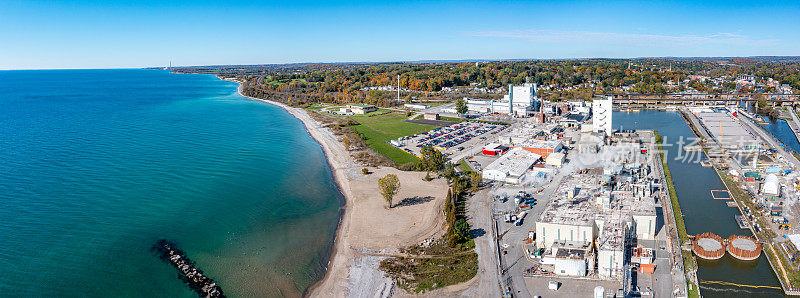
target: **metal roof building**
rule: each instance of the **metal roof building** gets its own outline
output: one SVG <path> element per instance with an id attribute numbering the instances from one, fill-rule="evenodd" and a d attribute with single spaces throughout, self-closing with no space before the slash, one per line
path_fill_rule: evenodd
<path id="1" fill-rule="evenodd" d="M 540 155 L 517 148 L 510 150 L 510 151 L 487 166 L 482 173 L 483 178 L 493 180 L 515 184 L 519 184 L 523 181 L 528 170 L 535 163 L 542 158 Z"/>

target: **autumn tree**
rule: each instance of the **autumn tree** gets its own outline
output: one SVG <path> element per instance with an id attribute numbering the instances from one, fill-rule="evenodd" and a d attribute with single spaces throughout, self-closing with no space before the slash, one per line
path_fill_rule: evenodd
<path id="1" fill-rule="evenodd" d="M 400 183 L 398 177 L 393 174 L 388 174 L 382 178 L 378 179 L 378 186 L 380 190 L 381 195 L 387 202 L 389 208 L 392 208 L 392 200 L 398 191 L 400 187 Z"/>
<path id="2" fill-rule="evenodd" d="M 421 166 L 423 170 L 430 172 L 437 172 L 443 169 L 445 163 L 445 159 L 443 154 L 431 146 L 425 146 L 421 148 L 422 161 Z"/>
<path id="3" fill-rule="evenodd" d="M 460 243 L 466 242 L 470 237 L 469 233 L 471 228 L 465 219 L 462 218 L 457 220 L 454 226 L 453 233 L 454 238 L 455 242 Z"/>
<path id="4" fill-rule="evenodd" d="M 480 173 L 476 172 L 471 172 L 470 177 L 470 184 L 473 191 L 475 191 L 479 190 L 481 179 L 482 181 L 482 176 Z"/>
<path id="5" fill-rule="evenodd" d="M 349 138 L 350 137 L 345 136 L 343 139 L 344 146 L 347 151 L 349 151 L 350 150 L 351 142 Z"/>
<path id="6" fill-rule="evenodd" d="M 460 116 L 466 114 L 468 110 L 468 108 L 465 100 L 461 98 L 455 101 L 455 107 L 456 111 Z"/>

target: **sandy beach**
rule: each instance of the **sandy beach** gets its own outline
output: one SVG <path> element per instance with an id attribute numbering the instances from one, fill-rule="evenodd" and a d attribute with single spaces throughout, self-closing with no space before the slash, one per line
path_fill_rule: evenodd
<path id="1" fill-rule="evenodd" d="M 243 96 L 241 83 L 238 90 L 242 96 L 280 106 L 303 123 L 309 133 L 320 145 L 324 151 L 337 183 L 346 200 L 335 238 L 334 246 L 325 277 L 306 292 L 309 297 L 374 297 L 405 296 L 404 292 L 396 288 L 392 280 L 377 268 L 382 259 L 398 253 L 398 248 L 405 247 L 438 237 L 444 232 L 443 206 L 448 187 L 445 179 L 436 179 L 426 183 L 423 179 L 425 172 L 404 172 L 391 167 L 368 168 L 371 173 L 365 176 L 361 171 L 364 166 L 356 163 L 337 137 L 308 115 L 304 109 L 290 107 L 282 103 Z M 389 209 L 379 193 L 376 181 L 387 174 L 396 174 L 402 185 L 392 204 L 396 207 Z"/>

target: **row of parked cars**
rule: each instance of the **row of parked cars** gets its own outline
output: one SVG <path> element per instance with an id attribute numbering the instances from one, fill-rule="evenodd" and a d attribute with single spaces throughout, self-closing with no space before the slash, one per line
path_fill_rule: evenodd
<path id="1" fill-rule="evenodd" d="M 461 144 L 495 129 L 502 125 L 474 122 L 462 122 L 448 127 L 443 127 L 432 130 L 427 133 L 422 135 L 416 147 L 432 146 L 441 147 L 447 149 Z M 491 133 L 495 134 L 500 130 Z M 487 137 L 483 137 L 484 141 Z"/>

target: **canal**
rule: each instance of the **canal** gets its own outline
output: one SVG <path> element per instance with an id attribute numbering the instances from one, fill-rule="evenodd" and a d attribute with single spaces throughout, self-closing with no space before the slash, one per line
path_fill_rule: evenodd
<path id="1" fill-rule="evenodd" d="M 613 112 L 613 128 L 657 130 L 664 139 L 666 155 L 688 234 L 694 235 L 706 232 L 712 232 L 724 238 L 735 234 L 752 236 L 749 230 L 740 230 L 733 217 L 738 214 L 737 208 L 728 207 L 723 200 L 714 200 L 711 195 L 711 190 L 725 190 L 724 185 L 712 168 L 703 168 L 698 161 L 706 158 L 701 152 L 685 152 L 679 144 L 690 145 L 696 138 L 679 113 L 662 111 L 645 110 L 635 113 Z M 722 259 L 710 262 L 698 260 L 700 266 L 697 274 L 699 281 L 723 281 L 740 284 L 781 287 L 763 254 L 759 259 L 747 262 L 739 261 L 726 255 Z M 729 295 L 745 295 L 749 297 L 773 297 L 782 295 L 782 290 L 743 288 L 730 286 L 710 285 L 701 284 L 701 294 L 705 297 L 723 297 Z"/>
<path id="2" fill-rule="evenodd" d="M 794 133 L 788 124 L 786 120 L 780 119 L 767 119 L 768 123 L 761 126 L 767 131 L 775 137 L 784 144 L 784 146 L 792 151 L 800 153 L 800 144 L 797 139 Z"/>

